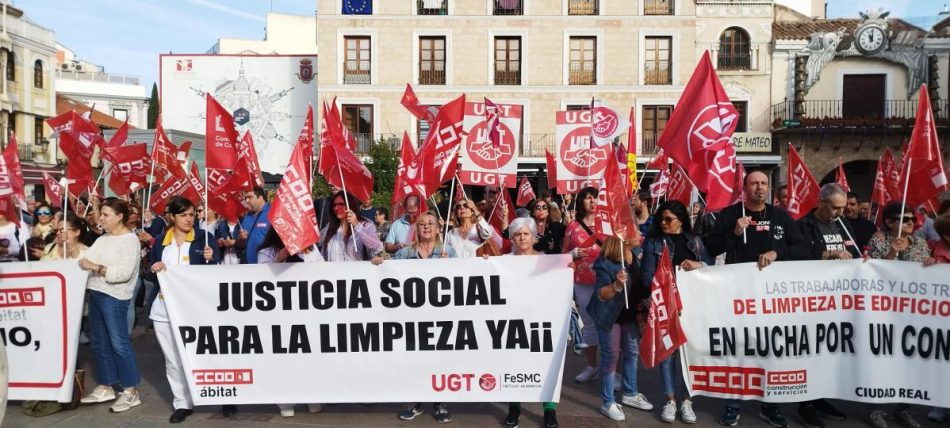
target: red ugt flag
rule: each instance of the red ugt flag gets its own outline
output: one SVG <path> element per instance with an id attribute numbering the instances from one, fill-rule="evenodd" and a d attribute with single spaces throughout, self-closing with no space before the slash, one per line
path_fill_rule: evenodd
<path id="1" fill-rule="evenodd" d="M 794 146 L 789 143 L 788 168 L 787 178 L 788 188 L 788 194 L 786 204 L 786 209 L 793 219 L 797 220 L 803 217 L 818 205 L 819 184 L 802 160 Z"/>
<path id="2" fill-rule="evenodd" d="M 921 85 L 916 120 L 904 162 L 905 167 L 900 179 L 900 189 L 907 189 L 906 199 L 907 205 L 915 207 L 935 198 L 943 191 L 947 189 L 948 180 L 942 163 L 942 159 L 929 96 L 926 85 Z"/>
<path id="3" fill-rule="evenodd" d="M 709 204 L 720 198 L 728 200 L 732 196 L 735 170 L 735 149 L 730 139 L 738 123 L 738 113 L 726 94 L 711 63 L 707 50 L 696 68 L 674 110 L 662 135 L 657 144 L 670 157 L 683 167 L 699 190 L 707 193 Z"/>
<path id="4" fill-rule="evenodd" d="M 310 172 L 308 159 L 312 156 L 305 144 L 299 140 L 292 154 L 269 213 L 270 221 L 291 255 L 296 254 L 302 250 L 308 248 L 319 240 L 319 234 L 317 230 L 316 215 L 310 191 L 311 187 L 309 179 Z"/>
<path id="5" fill-rule="evenodd" d="M 658 365 L 667 358 L 677 349 L 687 341 L 686 337 L 679 320 L 679 312 L 683 309 L 673 272 L 669 249 L 665 245 L 651 285 L 651 294 L 649 311 L 641 342 L 641 357 L 645 367 L 652 368 Z"/>
<path id="6" fill-rule="evenodd" d="M 528 205 L 532 200 L 536 199 L 536 195 L 530 183 L 526 177 L 522 177 L 521 181 L 518 188 L 518 194 L 516 202 L 516 206 L 520 207 L 524 207 Z"/>
<path id="7" fill-rule="evenodd" d="M 238 153 L 236 149 L 238 139 L 238 135 L 232 115 L 221 106 L 210 94 L 206 94 L 206 169 L 225 169 L 232 170 L 236 168 Z"/>

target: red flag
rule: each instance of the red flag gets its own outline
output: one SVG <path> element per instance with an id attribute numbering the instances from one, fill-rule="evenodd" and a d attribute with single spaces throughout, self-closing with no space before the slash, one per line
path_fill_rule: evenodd
<path id="1" fill-rule="evenodd" d="M 402 216 L 403 202 L 406 196 L 415 193 L 424 199 L 425 189 L 421 175 L 421 169 L 418 163 L 416 152 L 410 139 L 408 133 L 404 132 L 400 151 L 400 155 L 391 203 L 393 219 Z M 426 204 L 421 204 L 420 208 L 424 208 Z"/>
<path id="2" fill-rule="evenodd" d="M 25 200 L 25 188 L 21 165 L 19 158 L 16 138 L 15 133 L 11 132 L 9 144 L 5 147 L 0 158 L 0 196 L 12 195 L 18 199 L 15 200 Z"/>
<path id="3" fill-rule="evenodd" d="M 458 202 L 459 200 L 466 199 L 467 195 L 465 193 L 464 188 L 460 180 L 454 180 L 456 189 L 455 187 L 453 202 Z"/>
<path id="4" fill-rule="evenodd" d="M 652 198 L 657 199 L 664 197 L 668 193 L 669 187 L 670 175 L 668 169 L 663 169 L 657 177 L 650 186 L 650 190 Z"/>
<path id="5" fill-rule="evenodd" d="M 629 197 L 632 186 L 630 182 L 628 155 L 629 152 L 623 143 L 619 143 L 614 150 L 614 154 L 617 164 L 618 169 L 621 175 L 621 180 L 625 190 Z"/>
<path id="6" fill-rule="evenodd" d="M 836 175 L 835 183 L 839 185 L 846 193 L 851 191 L 843 166 L 843 161 L 839 156 L 839 163 L 837 168 Z"/>
<path id="7" fill-rule="evenodd" d="M 637 155 L 637 141 L 636 137 L 635 114 L 634 116 L 635 108 L 631 107 L 628 121 L 629 125 L 627 136 L 627 141 L 628 155 Z"/>
<path id="8" fill-rule="evenodd" d="M 819 184 L 802 160 L 794 146 L 789 143 L 788 168 L 787 178 L 788 188 L 788 194 L 786 204 L 786 209 L 791 216 L 796 220 L 801 218 L 817 206 L 818 202 Z"/>
<path id="9" fill-rule="evenodd" d="M 175 178 L 182 179 L 187 177 L 187 173 L 182 165 L 187 162 L 188 156 L 188 150 L 183 143 L 181 148 L 175 146 L 167 136 L 161 124 L 161 117 L 159 117 L 156 125 L 151 156 L 151 160 L 155 165 L 161 169 L 157 171 L 156 176 L 164 177 L 164 171 L 172 174 Z"/>
<path id="10" fill-rule="evenodd" d="M 496 204 L 497 205 L 493 210 L 491 206 L 487 208 L 490 213 L 489 224 L 493 226 L 500 234 L 503 231 L 501 227 L 502 223 L 501 207 L 507 207 L 507 219 L 509 224 L 516 218 L 515 207 L 510 197 L 510 193 L 508 189 L 501 187 Z"/>
<path id="11" fill-rule="evenodd" d="M 357 150 L 357 143 L 353 134 L 342 122 L 342 116 L 339 111 L 334 98 L 333 102 L 331 104 L 331 117 L 335 119 L 331 123 L 334 127 L 336 129 L 335 134 L 339 136 L 338 143 L 343 147 L 347 148 L 349 151 L 354 152 Z"/>
<path id="12" fill-rule="evenodd" d="M 98 127 L 72 110 L 57 116 L 46 120 L 47 124 L 51 127 L 54 133 L 69 135 L 77 145 L 65 148 L 61 144 L 61 148 L 68 157 L 72 157 L 73 153 L 67 152 L 67 150 L 77 150 L 76 154 L 88 152 L 88 157 L 92 156 L 93 148 L 101 144 L 103 138 Z"/>
<path id="13" fill-rule="evenodd" d="M 348 150 L 335 144 L 323 144 L 321 148 L 319 171 L 331 185 L 344 189 L 362 202 L 369 201 L 372 194 L 374 181 L 372 175 L 359 159 Z"/>
<path id="14" fill-rule="evenodd" d="M 552 190 L 557 188 L 557 172 L 556 161 L 553 155 L 546 148 L 546 168 L 548 188 Z"/>
<path id="15" fill-rule="evenodd" d="M 687 341 L 686 337 L 679 320 L 679 314 L 683 307 L 679 294 L 668 248 L 665 245 L 651 285 L 651 293 L 650 304 L 641 342 L 641 358 L 645 367 L 653 368 L 669 357 L 677 349 Z"/>
<path id="16" fill-rule="evenodd" d="M 43 173 L 43 183 L 47 197 L 51 206 L 58 208 L 62 208 L 63 194 L 63 186 L 45 171 Z"/>
<path id="17" fill-rule="evenodd" d="M 106 144 L 105 143 L 104 147 L 119 147 L 125 144 L 127 140 L 128 136 L 129 129 L 128 120 L 126 120 L 116 131 Z"/>
<path id="18" fill-rule="evenodd" d="M 904 170 L 900 178 L 900 189 L 908 189 L 903 196 L 908 206 L 916 207 L 936 197 L 947 188 L 948 181 L 943 166 L 941 153 L 930 101 L 926 85 L 921 85 L 916 120 L 907 151 Z"/>
<path id="19" fill-rule="evenodd" d="M 630 206 L 619 169 L 616 162 L 607 162 L 600 186 L 595 214 L 595 235 L 604 237 L 613 236 L 624 241 L 639 238 L 639 231 Z"/>
<path id="20" fill-rule="evenodd" d="M 237 149 L 238 133 L 236 129 L 232 115 L 209 94 L 206 94 L 206 126 L 205 141 L 206 169 L 221 169 L 232 170 L 237 167 Z"/>
<path id="21" fill-rule="evenodd" d="M 249 190 L 254 186 L 263 187 L 264 183 L 261 170 L 252 136 L 250 131 L 246 132 L 238 143 L 238 169 L 234 172 L 248 182 L 240 189 L 245 190 Z M 311 151 L 313 142 L 311 137 Z M 312 167 L 312 157 L 310 166 Z"/>
<path id="22" fill-rule="evenodd" d="M 485 97 L 484 102 L 485 111 L 484 114 L 486 124 L 486 128 L 488 131 L 488 139 L 491 143 L 493 147 L 498 148 L 500 145 L 500 120 L 498 106 Z"/>
<path id="23" fill-rule="evenodd" d="M 272 203 L 268 216 L 273 226 L 291 255 L 296 254 L 302 250 L 308 248 L 319 240 L 318 228 L 311 190 L 309 163 L 313 147 L 307 147 L 306 141 L 298 140 L 280 184 L 275 198 Z"/>
<path id="24" fill-rule="evenodd" d="M 3 196 L 0 196 L 0 213 L 4 214 L 8 220 L 14 223 L 16 227 L 20 228 L 20 213 L 15 200 L 17 198 L 13 195 L 7 195 Z"/>
<path id="25" fill-rule="evenodd" d="M 682 166 L 699 190 L 708 194 L 710 199 L 721 198 L 729 199 L 733 193 L 733 188 L 735 169 L 735 149 L 730 139 L 738 123 L 738 113 L 726 94 L 711 63 L 707 50 L 695 70 L 671 115 L 666 127 L 657 144 L 669 156 Z"/>
<path id="26" fill-rule="evenodd" d="M 431 126 L 435 122 L 435 118 L 438 111 L 435 107 L 421 105 L 412 88 L 411 85 L 407 84 L 404 94 L 401 100 L 401 104 L 414 116 L 419 120 L 427 123 Z"/>
<path id="27" fill-rule="evenodd" d="M 664 150 L 660 149 L 656 156 L 652 160 L 646 164 L 646 169 L 657 169 L 661 170 L 668 169 L 669 159 Z"/>
<path id="28" fill-rule="evenodd" d="M 674 163 L 672 173 L 670 176 L 666 198 L 666 200 L 676 200 L 682 203 L 685 207 L 689 207 L 694 187 L 687 176 L 685 172 L 679 165 Z"/>
<path id="29" fill-rule="evenodd" d="M 872 194 L 871 201 L 876 203 L 878 207 L 882 207 L 891 202 L 900 199 L 899 195 L 900 191 L 898 187 L 899 177 L 894 159 L 889 148 L 885 148 L 883 155 L 879 160 Z"/>
<path id="30" fill-rule="evenodd" d="M 462 139 L 465 98 L 464 94 L 441 107 L 422 147 L 419 152 L 420 164 L 423 170 L 422 175 L 426 185 L 426 197 L 432 194 L 445 182 L 451 179 L 457 170 L 458 160 L 458 153 Z"/>
<path id="31" fill-rule="evenodd" d="M 525 207 L 532 201 L 536 199 L 536 195 L 530 183 L 526 177 L 522 177 L 521 181 L 518 188 L 518 194 L 516 202 L 516 206 L 521 207 Z"/>
<path id="32" fill-rule="evenodd" d="M 298 137 L 298 144 L 303 146 L 301 149 L 305 155 L 305 164 L 307 177 L 308 175 L 309 178 L 312 170 L 312 160 L 314 153 L 314 139 L 313 135 L 314 131 L 312 106 L 308 104 L 307 112 L 304 126 L 303 126 Z M 256 152 L 253 156 L 255 165 L 257 162 Z M 246 132 L 244 136 L 250 139 L 248 136 L 251 132 Z M 257 166 L 258 172 L 259 174 L 259 166 Z M 251 141 L 251 146 L 254 146 Z M 241 151 L 239 147 L 239 154 Z"/>
<path id="33" fill-rule="evenodd" d="M 179 178 L 172 178 L 168 180 L 157 190 L 152 195 L 149 205 L 149 209 L 154 213 L 163 213 L 166 205 L 169 199 L 174 196 L 182 196 L 197 204 L 201 201 L 201 197 L 198 191 L 192 184 L 196 181 L 200 182 L 200 179 L 194 181 L 191 177 Z M 196 166 L 192 170 L 193 174 L 197 172 Z"/>
<path id="34" fill-rule="evenodd" d="M 126 195 L 146 186 L 149 163 L 149 154 L 145 142 L 122 146 L 114 146 L 106 145 L 102 150 L 103 154 L 107 157 L 111 164 L 109 181 L 108 185 L 113 192 L 120 196 Z"/>

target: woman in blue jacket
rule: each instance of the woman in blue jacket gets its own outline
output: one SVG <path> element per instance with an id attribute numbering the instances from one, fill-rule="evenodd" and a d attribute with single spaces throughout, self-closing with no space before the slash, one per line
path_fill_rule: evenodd
<path id="1" fill-rule="evenodd" d="M 702 268 L 712 262 L 699 237 L 693 235 L 689 215 L 685 206 L 680 201 L 666 201 L 658 207 L 644 245 L 641 267 L 643 284 L 650 288 L 665 245 L 669 249 L 672 266 L 677 266 L 686 271 Z M 677 392 L 683 399 L 679 412 L 684 423 L 696 423 L 696 417 L 682 375 L 678 360 L 680 352 L 676 351 L 660 364 L 664 391 L 668 400 L 661 412 L 661 420 L 668 423 L 674 421 L 678 410 L 675 397 Z"/>

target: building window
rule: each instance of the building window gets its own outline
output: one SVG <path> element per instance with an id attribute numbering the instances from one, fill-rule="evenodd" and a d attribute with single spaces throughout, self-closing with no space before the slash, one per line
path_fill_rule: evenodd
<path id="1" fill-rule="evenodd" d="M 344 75 L 343 84 L 371 84 L 371 40 L 369 36 L 347 36 L 344 38 L 345 50 Z"/>
<path id="2" fill-rule="evenodd" d="M 43 66 L 41 61 L 37 60 L 34 64 L 34 87 L 38 89 L 43 89 Z"/>
<path id="3" fill-rule="evenodd" d="M 644 7 L 644 15 L 674 15 L 674 0 L 645 0 Z"/>
<path id="4" fill-rule="evenodd" d="M 34 116 L 34 144 L 39 144 L 45 139 L 44 134 L 43 118 L 38 116 Z"/>
<path id="5" fill-rule="evenodd" d="M 417 0 L 418 15 L 447 15 L 448 13 L 447 0 Z"/>
<path id="6" fill-rule="evenodd" d="M 6 56 L 4 59 L 6 62 L 6 76 L 7 80 L 11 82 L 15 81 L 15 55 L 13 51 L 6 51 Z"/>
<path id="7" fill-rule="evenodd" d="M 128 110 L 126 109 L 113 109 L 112 112 L 112 116 L 117 119 L 121 121 L 126 121 L 128 118 Z"/>
<path id="8" fill-rule="evenodd" d="M 585 36 L 583 37 L 570 37 L 569 56 L 570 60 L 569 67 L 569 84 L 574 85 L 596 85 L 596 37 Z"/>
<path id="9" fill-rule="evenodd" d="M 599 12 L 599 0 L 568 0 L 568 15 L 597 15 Z"/>
<path id="10" fill-rule="evenodd" d="M 424 85 L 442 85 L 446 84 L 445 68 L 446 62 L 446 38 L 442 36 L 428 36 L 419 38 L 419 84 Z"/>
<path id="11" fill-rule="evenodd" d="M 642 131 L 642 143 L 643 153 L 657 153 L 657 143 L 660 136 L 664 130 L 673 110 L 673 106 L 667 105 L 657 105 L 653 106 L 643 106 L 642 123 L 641 127 Z"/>
<path id="12" fill-rule="evenodd" d="M 343 0 L 342 9 L 342 15 L 372 15 L 373 11 L 373 0 Z"/>
<path id="13" fill-rule="evenodd" d="M 730 27 L 723 32 L 720 38 L 718 56 L 718 69 L 723 70 L 751 70 L 750 39 L 748 33 L 737 27 Z"/>
<path id="14" fill-rule="evenodd" d="M 513 36 L 509 37 L 495 37 L 495 85 L 521 85 L 521 37 Z"/>
<path id="15" fill-rule="evenodd" d="M 355 104 L 344 104 L 342 107 L 342 118 L 343 124 L 353 135 L 357 143 L 357 152 L 366 154 L 374 140 L 373 111 L 373 105 Z"/>
<path id="16" fill-rule="evenodd" d="M 569 104 L 565 106 L 566 111 L 575 111 L 590 110 L 590 105 L 588 104 Z"/>
<path id="17" fill-rule="evenodd" d="M 494 0 L 494 4 L 493 15 L 523 15 L 523 0 Z"/>
<path id="18" fill-rule="evenodd" d="M 671 55 L 672 37 L 646 37 L 645 42 L 645 68 L 644 72 L 645 76 L 644 83 L 647 85 L 668 85 L 672 84 L 671 61 L 672 53 Z"/>
<path id="19" fill-rule="evenodd" d="M 733 101 L 732 103 L 734 107 L 738 113 L 737 124 L 735 131 L 736 133 L 743 132 L 748 132 L 748 119 L 747 115 L 748 101 Z"/>
<path id="20" fill-rule="evenodd" d="M 822 117 L 839 117 L 848 119 L 867 118 L 886 118 L 886 90 L 887 76 L 883 74 L 847 74 L 842 76 L 842 95 L 840 114 L 836 108 L 828 109 L 827 104 L 838 104 L 819 101 L 811 102 L 806 102 L 806 106 L 819 107 L 819 111 L 824 110 Z"/>

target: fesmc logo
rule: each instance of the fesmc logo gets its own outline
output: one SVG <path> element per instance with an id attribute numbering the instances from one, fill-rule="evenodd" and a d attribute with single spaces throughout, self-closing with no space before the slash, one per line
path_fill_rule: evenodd
<path id="1" fill-rule="evenodd" d="M 489 137 L 489 131 L 487 128 L 487 121 L 482 121 L 475 125 L 469 133 L 466 142 L 466 152 L 473 163 L 480 168 L 488 170 L 493 170 L 505 166 L 512 160 L 515 150 L 515 140 L 509 127 L 503 122 L 498 121 L 498 129 L 500 137 L 500 141 L 498 147 L 494 147 Z"/>
<path id="2" fill-rule="evenodd" d="M 472 381 L 475 377 L 475 374 L 469 373 L 453 373 L 449 374 L 431 375 L 431 384 L 434 391 L 439 392 L 447 391 L 451 392 L 468 391 L 472 391 Z M 494 390 L 497 385 L 497 379 L 491 374 L 486 373 L 480 376 L 478 380 L 478 384 L 481 389 L 486 392 Z"/>
<path id="3" fill-rule="evenodd" d="M 559 149 L 560 158 L 568 171 L 576 176 L 582 176 L 595 175 L 601 172 L 606 166 L 606 162 L 609 156 L 606 148 L 591 147 L 592 142 L 589 128 L 585 126 L 580 126 L 569 132 L 561 142 Z"/>

